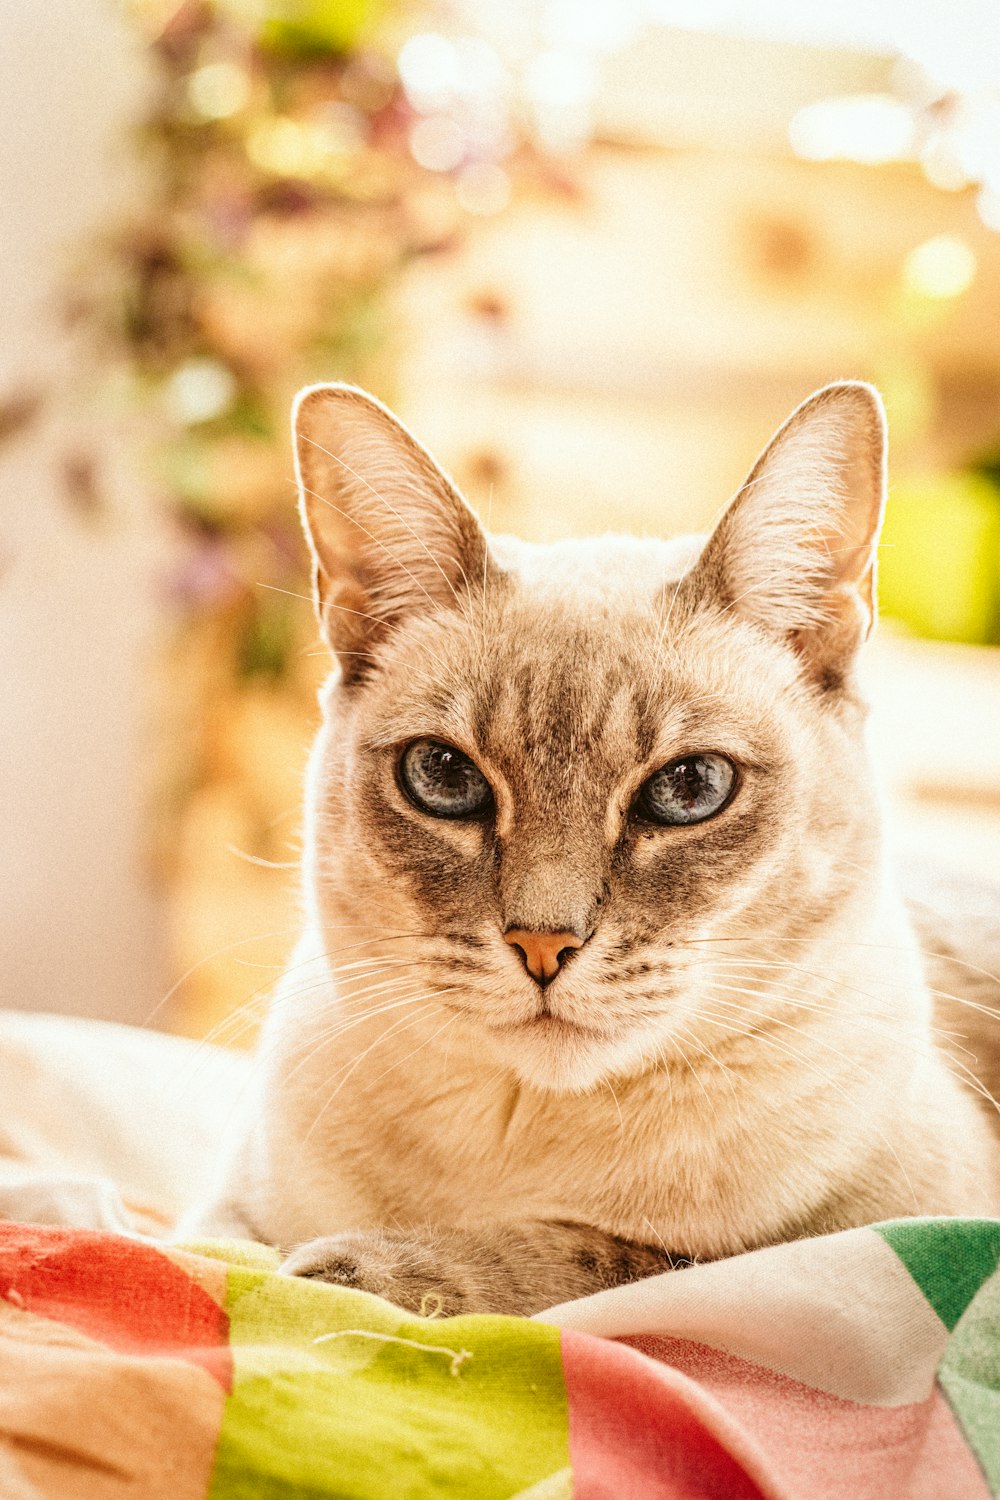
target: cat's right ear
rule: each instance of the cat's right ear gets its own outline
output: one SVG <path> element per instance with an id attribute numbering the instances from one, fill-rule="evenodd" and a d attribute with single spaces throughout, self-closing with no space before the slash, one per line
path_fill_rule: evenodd
<path id="1" fill-rule="evenodd" d="M 475 517 L 444 471 L 385 407 L 367 393 L 346 384 L 310 386 L 298 394 L 293 407 L 293 433 L 301 515 L 312 554 L 315 602 L 324 638 L 337 654 L 345 681 L 363 678 L 380 643 L 411 617 L 460 605 L 472 580 L 481 585 L 488 560 L 486 539 Z"/>
<path id="2" fill-rule="evenodd" d="M 792 646 L 810 676 L 825 688 L 837 687 L 876 620 L 876 551 L 885 501 L 885 415 L 879 395 L 863 382 L 838 382 L 821 390 L 804 402 L 778 431 L 716 527 L 689 578 L 694 592 Z"/>

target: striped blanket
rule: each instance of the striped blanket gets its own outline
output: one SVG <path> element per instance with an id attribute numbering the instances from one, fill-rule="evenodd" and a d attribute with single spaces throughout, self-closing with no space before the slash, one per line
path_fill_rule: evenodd
<path id="1" fill-rule="evenodd" d="M 0 1495 L 5 1500 L 322 1500 L 452 1496 L 536 1500 L 867 1500 L 978 1500 L 1000 1490 L 1000 1221 L 901 1221 L 765 1250 L 605 1292 L 528 1320 L 496 1317 L 416 1318 L 365 1294 L 279 1276 L 273 1254 L 255 1245 L 212 1243 L 182 1251 L 141 1239 L 76 1229 L 0 1225 Z"/>

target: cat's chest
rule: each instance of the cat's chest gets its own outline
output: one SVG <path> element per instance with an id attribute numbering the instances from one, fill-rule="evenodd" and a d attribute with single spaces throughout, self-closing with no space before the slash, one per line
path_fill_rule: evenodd
<path id="1" fill-rule="evenodd" d="M 368 1199 L 372 1221 L 447 1222 L 476 1219 L 565 1218 L 614 1227 L 617 1233 L 645 1233 L 649 1221 L 666 1225 L 676 1221 L 675 1204 L 700 1200 L 720 1203 L 718 1142 L 726 1134 L 718 1116 L 707 1136 L 705 1112 L 690 1112 L 666 1088 L 651 1087 L 621 1099 L 608 1088 L 580 1098 L 545 1095 L 513 1085 L 482 1084 L 469 1079 L 430 1094 L 400 1090 L 376 1112 L 359 1101 L 358 1129 L 353 1131 L 349 1171 Z"/>

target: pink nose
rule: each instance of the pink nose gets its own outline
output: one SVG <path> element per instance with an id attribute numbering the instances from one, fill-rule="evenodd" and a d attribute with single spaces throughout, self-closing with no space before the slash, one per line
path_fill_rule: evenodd
<path id="1" fill-rule="evenodd" d="M 519 951 L 529 974 L 543 987 L 556 975 L 567 951 L 581 948 L 586 940 L 571 931 L 537 932 L 513 927 L 503 934 L 505 941 Z"/>

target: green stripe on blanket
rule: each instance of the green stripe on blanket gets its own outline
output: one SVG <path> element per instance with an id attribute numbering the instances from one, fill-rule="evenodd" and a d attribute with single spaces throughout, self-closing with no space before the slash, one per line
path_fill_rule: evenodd
<path id="1" fill-rule="evenodd" d="M 903 1262 L 927 1299 L 951 1332 L 984 1281 L 993 1274 L 1000 1262 L 1000 1221 L 967 1219 L 913 1219 L 895 1221 L 874 1226 Z"/>

